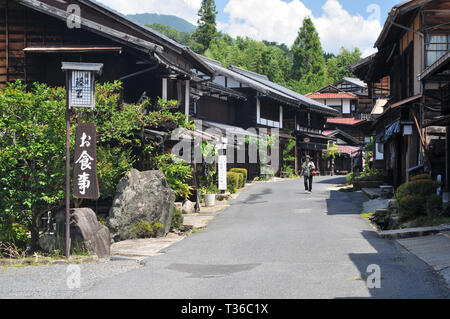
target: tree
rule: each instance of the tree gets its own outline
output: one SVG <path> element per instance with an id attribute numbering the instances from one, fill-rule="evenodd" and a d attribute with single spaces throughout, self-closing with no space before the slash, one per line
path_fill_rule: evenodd
<path id="1" fill-rule="evenodd" d="M 342 47 L 340 52 L 337 57 L 332 57 L 328 60 L 327 64 L 329 83 L 335 83 L 345 77 L 350 77 L 354 76 L 349 69 L 349 66 L 355 63 L 361 59 L 361 52 L 357 47 L 352 52 Z"/>
<path id="2" fill-rule="evenodd" d="M 318 88 L 326 84 L 326 67 L 324 55 L 319 36 L 310 17 L 303 20 L 303 24 L 298 33 L 298 35 L 292 47 L 293 57 L 292 77 L 294 81 L 299 81 L 301 87 L 309 86 L 311 84 Z"/>
<path id="3" fill-rule="evenodd" d="M 209 47 L 212 40 L 218 36 L 216 25 L 216 18 L 217 12 L 215 2 L 214 0 L 202 0 L 201 8 L 199 9 L 198 14 L 199 17 L 197 30 L 192 34 L 193 42 L 193 50 L 199 53 L 203 54 Z"/>
<path id="4" fill-rule="evenodd" d="M 180 43 L 187 46 L 191 44 L 192 39 L 191 38 L 191 33 L 187 32 L 181 32 L 170 26 L 157 23 L 154 23 L 150 25 L 145 25 L 156 31 Z"/>

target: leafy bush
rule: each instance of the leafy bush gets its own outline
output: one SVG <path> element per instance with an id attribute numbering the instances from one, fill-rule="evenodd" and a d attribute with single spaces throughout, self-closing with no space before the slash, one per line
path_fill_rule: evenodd
<path id="1" fill-rule="evenodd" d="M 181 210 L 178 209 L 174 207 L 173 209 L 173 213 L 171 223 L 171 228 L 170 226 L 171 231 L 176 229 L 180 229 L 183 224 L 184 220 L 184 216 L 182 214 Z"/>
<path id="2" fill-rule="evenodd" d="M 360 173 L 354 172 L 347 174 L 346 177 L 347 184 L 352 184 L 356 181 L 356 177 L 359 177 L 360 175 Z"/>
<path id="3" fill-rule="evenodd" d="M 244 187 L 245 184 L 244 179 L 244 175 L 242 173 L 234 172 L 234 173 L 238 174 L 238 188 L 240 188 Z"/>
<path id="4" fill-rule="evenodd" d="M 395 194 L 395 197 L 399 204 L 399 216 L 401 221 L 407 221 L 415 219 L 419 217 L 434 214 L 442 207 L 442 199 L 436 193 L 439 183 L 436 182 L 430 179 L 424 179 L 405 183 L 398 188 Z"/>
<path id="5" fill-rule="evenodd" d="M 426 180 L 431 180 L 431 176 L 428 174 L 420 174 L 422 175 L 418 175 L 411 178 L 411 181 Z"/>
<path id="6" fill-rule="evenodd" d="M 147 238 L 151 238 L 156 237 L 160 229 L 162 229 L 163 225 L 155 220 L 154 220 L 151 226 L 149 222 L 145 221 L 141 221 L 136 225 L 131 228 L 130 234 L 135 238 L 140 238 L 138 239 Z"/>
<path id="7" fill-rule="evenodd" d="M 239 168 L 233 168 L 229 171 L 232 172 L 239 173 L 243 174 L 243 178 L 244 182 L 242 186 L 245 186 L 246 181 L 247 183 L 248 177 L 248 173 L 247 169 Z"/>
<path id="8" fill-rule="evenodd" d="M 229 192 L 234 194 L 237 190 L 239 187 L 239 180 L 241 175 L 242 177 L 242 174 L 231 172 L 227 172 L 227 187 Z"/>
<path id="9" fill-rule="evenodd" d="M 11 223 L 0 223 L 0 243 L 5 243 L 14 244 L 17 248 L 21 249 L 25 249 L 26 245 L 29 241 L 28 228 L 25 226 L 15 222 Z"/>
<path id="10" fill-rule="evenodd" d="M 399 202 L 399 217 L 401 221 L 408 221 L 416 218 L 420 216 L 426 216 L 426 210 L 424 206 L 424 201 L 422 196 L 418 195 L 409 195 L 409 194 L 402 197 Z"/>
<path id="11" fill-rule="evenodd" d="M 430 180 L 416 180 L 418 181 L 408 182 L 400 186 L 397 190 L 395 196 L 397 200 L 401 200 L 404 196 L 409 195 L 421 195 L 424 199 L 429 196 L 435 194 L 439 185 L 437 182 Z"/>
<path id="12" fill-rule="evenodd" d="M 192 171 L 191 166 L 181 159 L 177 158 L 172 154 L 162 154 L 154 157 L 152 161 L 155 168 L 161 170 L 164 174 L 170 187 L 171 187 L 177 197 L 185 199 L 191 195 L 192 187 L 188 183 L 192 176 Z"/>

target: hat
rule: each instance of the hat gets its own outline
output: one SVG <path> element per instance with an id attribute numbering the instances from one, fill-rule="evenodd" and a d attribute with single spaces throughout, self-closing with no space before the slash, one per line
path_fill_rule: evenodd
<path id="1" fill-rule="evenodd" d="M 306 156 L 307 159 L 311 159 L 311 156 L 309 155 Z"/>

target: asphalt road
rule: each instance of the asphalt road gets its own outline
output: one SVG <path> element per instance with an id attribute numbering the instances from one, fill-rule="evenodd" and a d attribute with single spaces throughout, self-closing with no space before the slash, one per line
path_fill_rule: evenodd
<path id="1" fill-rule="evenodd" d="M 449 298 L 449 292 L 440 279 L 426 264 L 394 242 L 378 238 L 370 226 L 358 215 L 364 200 L 362 193 L 343 193 L 332 190 L 336 183 L 343 182 L 342 178 L 320 177 L 315 180 L 313 194 L 304 194 L 303 184 L 300 180 L 258 184 L 243 192 L 228 210 L 216 217 L 203 233 L 196 234 L 168 248 L 162 255 L 148 259 L 145 266 L 127 271 L 96 283 L 70 296 L 77 298 L 240 298 L 419 298 Z M 381 288 L 368 288 L 366 279 L 372 278 L 367 271 L 369 265 L 379 265 Z M 83 279 L 83 267 L 80 273 Z"/>

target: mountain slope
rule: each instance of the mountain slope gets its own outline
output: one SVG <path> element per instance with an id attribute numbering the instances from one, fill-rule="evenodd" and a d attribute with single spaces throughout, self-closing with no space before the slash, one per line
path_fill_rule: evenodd
<path id="1" fill-rule="evenodd" d="M 143 14 L 138 14 L 128 15 L 128 17 L 141 24 L 146 24 L 150 25 L 156 23 L 170 26 L 180 32 L 187 32 L 192 33 L 197 27 L 185 20 L 176 16 L 170 15 L 162 15 L 151 13 L 145 13 Z"/>

